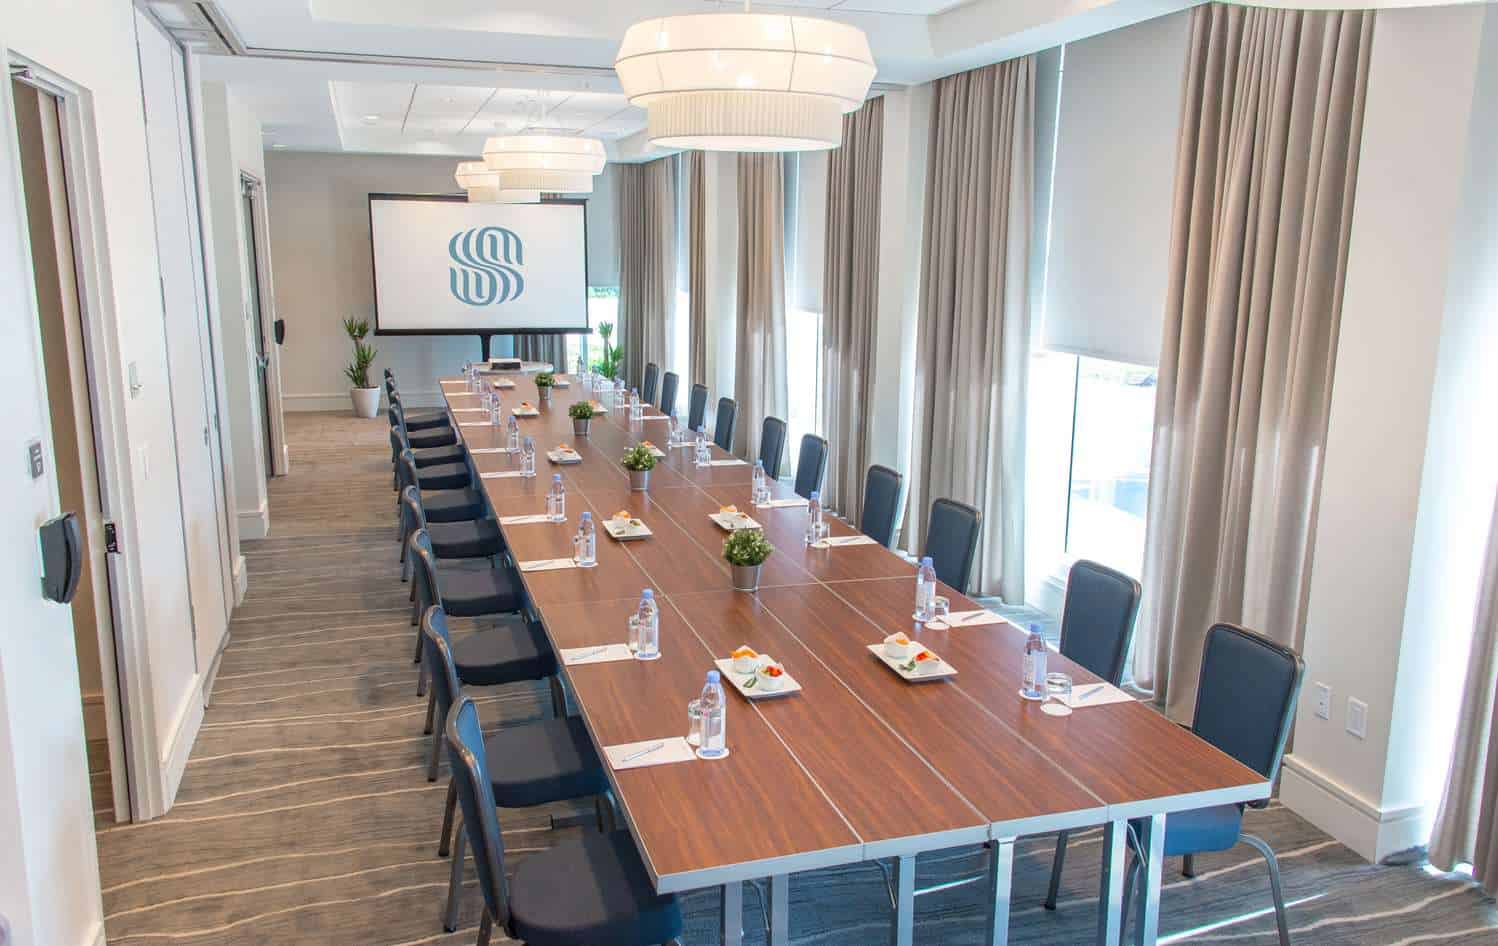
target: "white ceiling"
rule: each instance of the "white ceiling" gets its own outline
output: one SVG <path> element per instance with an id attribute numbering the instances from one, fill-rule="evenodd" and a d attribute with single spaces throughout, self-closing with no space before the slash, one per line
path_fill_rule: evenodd
<path id="1" fill-rule="evenodd" d="M 701 0 L 152 0 L 153 6 L 186 9 L 197 20 L 213 19 L 216 30 L 207 37 L 237 54 L 203 56 L 203 77 L 223 81 L 255 112 L 266 132 L 267 146 L 300 150 L 477 155 L 488 135 L 536 127 L 616 141 L 644 128 L 645 112 L 627 105 L 611 65 L 626 28 L 643 17 L 741 8 L 741 4 Z M 1196 0 L 854 0 L 781 0 L 755 4 L 755 10 L 797 9 L 858 25 L 868 36 L 879 70 L 876 82 L 888 87 L 911 84 L 1044 48 L 1188 6 Z"/>

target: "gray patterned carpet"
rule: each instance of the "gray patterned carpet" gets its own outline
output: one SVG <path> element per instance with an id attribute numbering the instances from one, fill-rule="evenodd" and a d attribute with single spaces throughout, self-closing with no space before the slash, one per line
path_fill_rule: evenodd
<path id="1" fill-rule="evenodd" d="M 250 593 L 237 613 L 213 700 L 172 813 L 156 822 L 105 828 L 99 834 L 109 943 L 193 946 L 417 946 L 473 943 L 478 914 L 476 890 L 469 886 L 459 933 L 444 935 L 437 920 L 448 867 L 434 852 L 446 782 L 427 783 L 422 771 L 424 701 L 417 700 L 404 588 L 398 580 L 384 424 L 331 415 L 290 415 L 293 475 L 271 483 L 273 537 L 247 545 Z M 1248 826 L 1280 851 L 1295 941 L 1302 944 L 1498 944 L 1498 909 L 1469 882 L 1416 868 L 1371 866 L 1279 805 L 1249 815 Z M 1200 858 L 1194 881 L 1168 872 L 1162 911 L 1162 942 L 1272 944 L 1274 939 L 1265 872 L 1250 850 Z M 791 931 L 796 946 L 866 946 L 886 942 L 890 913 L 881 871 L 868 865 L 793 877 Z M 1041 910 L 1052 840 L 1028 838 L 1018 845 L 1012 943 L 1082 944 L 1092 937 L 1099 837 L 1092 833 L 1074 837 L 1059 912 Z M 984 911 L 980 885 L 954 887 L 918 900 L 917 943 L 956 946 L 980 942 Z M 549 830 L 548 815 L 568 813 L 561 808 L 501 813 L 511 862 L 582 829 Z M 485 693 L 479 707 L 489 725 L 521 723 L 545 713 L 544 694 L 527 687 Z M 957 850 L 921 859 L 919 882 L 926 885 L 962 878 L 982 868 L 979 851 Z M 688 946 L 718 943 L 716 892 L 685 896 Z M 760 900 L 748 891 L 744 917 L 749 943 L 764 942 Z"/>

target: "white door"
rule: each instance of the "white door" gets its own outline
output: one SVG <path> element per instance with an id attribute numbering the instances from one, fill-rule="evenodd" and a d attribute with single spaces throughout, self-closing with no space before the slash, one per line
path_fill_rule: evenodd
<path id="1" fill-rule="evenodd" d="M 182 50 L 148 17 L 137 10 L 137 31 L 147 124 L 148 146 L 166 329 L 166 343 L 198 671 L 208 672 L 227 633 L 229 606 L 224 587 L 226 524 L 223 505 L 221 465 L 217 465 L 213 355 L 209 338 L 197 205 L 187 113 L 185 71 Z"/>

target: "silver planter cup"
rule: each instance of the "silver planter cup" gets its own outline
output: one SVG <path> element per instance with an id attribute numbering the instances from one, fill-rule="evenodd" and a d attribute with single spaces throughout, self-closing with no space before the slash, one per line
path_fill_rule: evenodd
<path id="1" fill-rule="evenodd" d="M 644 491 L 648 489 L 650 474 L 650 470 L 630 470 L 629 473 L 631 490 L 636 491 Z"/>
<path id="2" fill-rule="evenodd" d="M 549 403 L 551 400 L 552 387 L 548 385 L 538 387 L 538 396 L 540 401 L 544 403 Z"/>
<path id="3" fill-rule="evenodd" d="M 758 590 L 763 564 L 758 565 L 731 565 L 733 590 L 748 592 L 754 592 Z"/>
<path id="4" fill-rule="evenodd" d="M 588 437 L 591 418 L 573 418 L 573 428 L 575 437 Z"/>

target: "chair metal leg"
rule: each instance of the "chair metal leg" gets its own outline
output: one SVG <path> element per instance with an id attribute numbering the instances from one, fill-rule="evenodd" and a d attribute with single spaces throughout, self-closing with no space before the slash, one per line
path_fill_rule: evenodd
<path id="1" fill-rule="evenodd" d="M 490 946 L 492 933 L 493 921 L 486 907 L 484 910 L 478 934 L 478 938 L 476 942 L 476 946 Z"/>
<path id="2" fill-rule="evenodd" d="M 439 773 L 440 751 L 442 739 L 442 734 L 435 734 L 431 740 L 429 752 L 427 778 L 428 782 L 436 782 Z"/>
<path id="3" fill-rule="evenodd" d="M 463 825 L 459 822 L 452 860 L 448 896 L 443 917 L 443 929 L 448 932 L 454 932 L 458 927 L 458 917 L 461 898 L 462 881 L 466 849 L 466 836 Z"/>
<path id="4" fill-rule="evenodd" d="M 435 723 L 435 687 L 428 692 L 428 704 L 424 732 L 425 736 L 433 734 Z M 435 738 L 432 745 L 436 744 Z"/>
<path id="5" fill-rule="evenodd" d="M 1268 867 L 1272 895 L 1276 918 L 1280 946 L 1290 946 L 1291 943 L 1279 868 L 1276 855 L 1268 844 L 1256 836 L 1244 833 L 1240 835 L 1240 840 L 1254 848 L 1263 856 Z"/>
<path id="6" fill-rule="evenodd" d="M 553 714 L 554 719 L 564 719 L 567 714 L 565 692 L 560 675 L 553 675 L 549 680 Z"/>
<path id="7" fill-rule="evenodd" d="M 445 804 L 444 815 L 438 853 L 440 857 L 450 857 L 452 840 L 457 804 L 455 779 L 450 781 Z"/>
<path id="8" fill-rule="evenodd" d="M 1183 856 L 1181 873 L 1183 877 L 1190 879 L 1196 876 L 1194 864 L 1194 855 L 1187 854 Z"/>
<path id="9" fill-rule="evenodd" d="M 1135 882 L 1143 867 L 1141 858 L 1130 856 L 1125 878 L 1121 917 L 1121 933 L 1126 932 Z"/>
<path id="10" fill-rule="evenodd" d="M 1069 831 L 1062 831 L 1058 833 L 1047 897 L 1044 902 L 1044 908 L 1053 912 L 1056 908 L 1060 879 L 1063 868 L 1069 835 Z"/>

